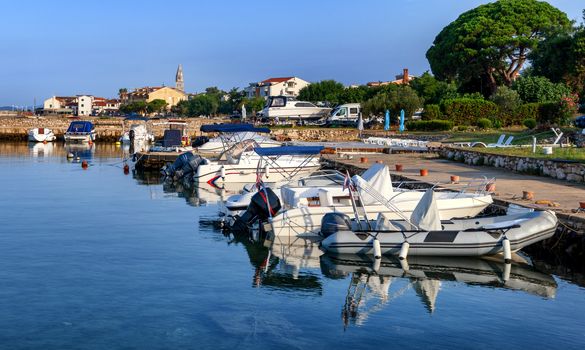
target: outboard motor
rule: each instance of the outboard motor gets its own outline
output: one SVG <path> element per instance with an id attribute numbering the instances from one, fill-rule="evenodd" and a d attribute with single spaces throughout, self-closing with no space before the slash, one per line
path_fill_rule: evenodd
<path id="1" fill-rule="evenodd" d="M 334 212 L 325 214 L 321 221 L 321 229 L 320 234 L 324 239 L 331 235 L 338 232 L 351 230 L 351 220 L 349 216 L 345 214 L 341 213 Z"/>
<path id="2" fill-rule="evenodd" d="M 198 166 L 202 163 L 203 159 L 199 155 L 195 155 L 190 152 L 185 152 L 178 157 L 173 164 L 166 165 L 161 171 L 165 176 L 170 177 L 175 181 L 181 179 L 186 176 L 195 172 Z"/>
<path id="3" fill-rule="evenodd" d="M 192 143 L 192 147 L 196 148 L 201 146 L 209 141 L 209 138 L 206 136 L 198 136 L 198 137 L 194 139 Z"/>
<path id="4" fill-rule="evenodd" d="M 281 208 L 281 204 L 278 197 L 271 188 L 261 188 L 251 199 L 249 206 L 241 217 L 236 215 L 234 219 L 234 222 L 230 228 L 233 232 L 247 232 L 254 221 L 261 221 L 265 221 L 270 217 L 276 215 Z"/>
<path id="5" fill-rule="evenodd" d="M 133 143 L 135 138 L 135 130 L 131 129 L 130 129 L 128 133 L 129 137 L 131 143 Z"/>

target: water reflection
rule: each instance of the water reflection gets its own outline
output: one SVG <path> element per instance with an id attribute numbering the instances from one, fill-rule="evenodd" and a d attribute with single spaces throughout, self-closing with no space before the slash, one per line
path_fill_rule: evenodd
<path id="1" fill-rule="evenodd" d="M 52 142 L 48 143 L 35 143 L 31 142 L 27 144 L 30 152 L 29 154 L 34 158 L 44 158 L 52 156 L 53 151 L 55 146 Z"/>
<path id="2" fill-rule="evenodd" d="M 349 288 L 342 309 L 342 319 L 345 326 L 351 324 L 362 325 L 371 314 L 381 309 L 392 300 L 402 296 L 410 290 L 414 291 L 428 312 L 433 313 L 437 307 L 437 300 L 444 281 L 448 281 L 491 288 L 500 288 L 521 291 L 544 298 L 555 298 L 557 285 L 552 275 L 540 272 L 530 265 L 524 264 L 504 264 L 500 262 L 474 258 L 420 257 L 410 257 L 407 262 L 387 257 L 376 263 L 366 256 L 350 255 L 335 256 L 325 255 L 321 257 L 321 268 L 324 275 L 336 279 L 349 276 Z M 396 290 L 392 291 L 391 286 L 403 281 Z"/>

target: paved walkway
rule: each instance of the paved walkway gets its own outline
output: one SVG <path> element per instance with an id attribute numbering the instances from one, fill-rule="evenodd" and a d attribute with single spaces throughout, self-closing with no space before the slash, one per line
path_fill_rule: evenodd
<path id="1" fill-rule="evenodd" d="M 450 175 L 459 175 L 461 183 L 483 176 L 490 178 L 496 178 L 496 189 L 494 195 L 494 199 L 525 206 L 552 209 L 566 217 L 573 217 L 579 221 L 585 222 L 585 213 L 572 213 L 574 209 L 579 208 L 579 201 L 585 201 L 585 185 L 544 177 L 519 174 L 503 169 L 484 166 L 473 166 L 442 159 L 433 154 L 368 154 L 362 155 L 368 158 L 368 163 L 360 163 L 360 155 L 352 154 L 353 159 L 342 158 L 338 155 L 323 155 L 328 159 L 366 169 L 375 161 L 380 161 L 389 166 L 391 174 L 397 174 L 413 180 L 418 180 L 433 183 L 437 182 L 450 183 Z M 545 200 L 558 203 L 560 207 L 550 207 L 545 204 L 538 205 L 534 202 L 539 200 Z M 534 200 L 530 201 L 522 199 L 523 191 L 534 191 Z M 403 172 L 395 172 L 395 164 L 403 164 Z M 420 176 L 419 169 L 428 169 L 428 176 L 424 177 Z M 442 187 L 456 187 L 448 184 Z"/>

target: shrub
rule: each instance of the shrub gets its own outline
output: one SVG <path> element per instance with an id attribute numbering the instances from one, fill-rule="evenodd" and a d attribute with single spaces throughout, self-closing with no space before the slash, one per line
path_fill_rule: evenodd
<path id="1" fill-rule="evenodd" d="M 427 104 L 424 108 L 423 114 L 422 115 L 422 119 L 425 120 L 433 120 L 442 119 L 442 114 L 440 108 L 440 106 L 435 104 Z"/>
<path id="2" fill-rule="evenodd" d="M 406 123 L 406 128 L 411 131 L 447 131 L 453 129 L 453 123 L 449 121 L 445 120 L 421 120 L 417 121 L 410 121 Z"/>
<path id="3" fill-rule="evenodd" d="M 481 129 L 488 129 L 492 127 L 492 121 L 486 118 L 481 118 L 477 120 L 477 126 Z"/>
<path id="4" fill-rule="evenodd" d="M 521 125 L 525 119 L 532 119 L 536 120 L 538 119 L 540 104 L 538 103 L 526 103 L 518 107 L 514 113 L 514 117 L 512 123 L 514 125 Z"/>
<path id="5" fill-rule="evenodd" d="M 468 127 L 467 126 L 459 125 L 456 129 L 461 132 L 467 131 Z"/>
<path id="6" fill-rule="evenodd" d="M 537 125 L 537 123 L 535 119 L 531 118 L 527 119 L 526 118 L 523 122 L 523 125 L 529 129 L 534 129 Z"/>
<path id="7" fill-rule="evenodd" d="M 441 107 L 446 118 L 451 121 L 456 125 L 474 125 L 479 118 L 495 118 L 498 112 L 498 108 L 495 103 L 483 99 L 469 98 L 459 98 L 455 99 L 443 100 Z"/>
<path id="8" fill-rule="evenodd" d="M 502 128 L 503 124 L 501 120 L 497 119 L 496 119 L 492 121 L 493 125 L 493 126 L 495 129 L 499 129 Z"/>

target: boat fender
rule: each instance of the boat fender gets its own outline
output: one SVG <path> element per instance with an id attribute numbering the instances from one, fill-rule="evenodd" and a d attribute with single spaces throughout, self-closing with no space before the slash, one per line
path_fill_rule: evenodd
<path id="1" fill-rule="evenodd" d="M 379 273 L 378 272 L 381 266 L 381 259 L 376 258 L 374 260 L 372 268 L 375 273 Z"/>
<path id="2" fill-rule="evenodd" d="M 68 159 L 73 158 L 74 158 L 74 154 L 72 153 L 68 153 L 67 156 Z"/>
<path id="3" fill-rule="evenodd" d="M 409 265 L 406 259 L 402 260 L 399 260 L 399 262 L 401 266 L 401 267 L 405 272 L 409 271 Z"/>
<path id="4" fill-rule="evenodd" d="M 400 260 L 405 260 L 407 257 L 409 249 L 409 243 L 405 241 L 402 245 L 400 250 L 399 257 Z"/>
<path id="5" fill-rule="evenodd" d="M 225 181 L 225 177 L 226 175 L 224 166 L 221 166 L 220 171 L 220 175 L 223 181 L 224 179 Z"/>
<path id="6" fill-rule="evenodd" d="M 269 178 L 270 174 L 270 167 L 268 164 L 265 166 L 264 173 L 267 179 Z"/>
<path id="7" fill-rule="evenodd" d="M 506 238 L 504 238 L 502 242 L 503 249 L 504 255 L 504 261 L 506 264 L 510 264 L 511 262 L 511 248 L 510 241 Z"/>
<path id="8" fill-rule="evenodd" d="M 379 241 L 376 237 L 375 239 L 374 237 L 373 242 L 374 258 L 377 259 L 381 259 L 381 246 Z"/>
<path id="9" fill-rule="evenodd" d="M 511 264 L 507 263 L 505 264 L 504 265 L 504 269 L 502 278 L 505 284 L 510 278 L 511 268 Z"/>

